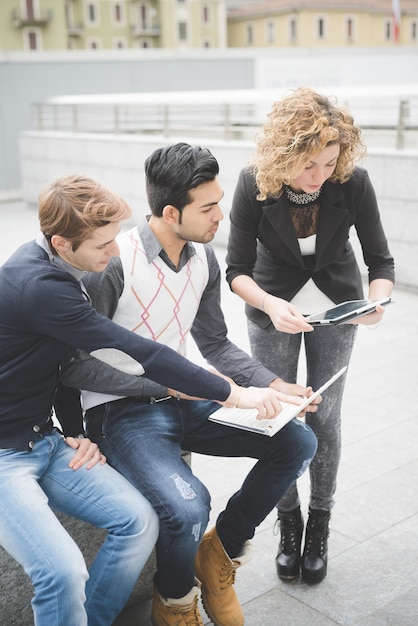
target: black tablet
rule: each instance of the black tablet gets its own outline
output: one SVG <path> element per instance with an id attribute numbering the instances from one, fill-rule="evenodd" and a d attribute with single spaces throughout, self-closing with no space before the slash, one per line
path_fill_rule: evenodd
<path id="1" fill-rule="evenodd" d="M 306 316 L 306 321 L 313 326 L 340 324 L 347 322 L 357 317 L 359 317 L 375 311 L 378 304 L 385 306 L 392 302 L 390 297 L 373 300 L 356 300 L 346 301 L 330 308 L 314 314 Z"/>

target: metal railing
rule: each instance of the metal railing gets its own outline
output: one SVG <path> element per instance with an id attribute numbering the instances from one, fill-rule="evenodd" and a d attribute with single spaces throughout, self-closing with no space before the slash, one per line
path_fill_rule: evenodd
<path id="1" fill-rule="evenodd" d="M 136 133 L 161 134 L 166 137 L 179 134 L 217 137 L 227 140 L 253 138 L 256 131 L 260 130 L 273 101 L 279 97 L 278 91 L 234 90 L 233 91 L 149 93 L 139 94 L 111 94 L 92 96 L 73 96 L 54 98 L 34 105 L 34 127 L 40 131 L 65 131 L 75 133 L 87 132 L 96 133 Z M 336 96 L 338 103 L 347 107 L 354 117 L 355 121 L 362 129 L 379 136 L 389 133 L 396 148 L 400 149 L 408 147 L 407 136 L 412 133 L 418 138 L 418 85 L 401 89 L 394 86 L 365 90 L 360 88 L 327 90 Z"/>

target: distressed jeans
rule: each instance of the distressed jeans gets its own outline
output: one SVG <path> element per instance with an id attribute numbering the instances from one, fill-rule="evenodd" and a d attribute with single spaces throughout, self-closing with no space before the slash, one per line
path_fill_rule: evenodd
<path id="1" fill-rule="evenodd" d="M 315 433 L 318 441 L 318 450 L 309 468 L 311 488 L 310 508 L 330 511 L 333 507 L 337 476 L 341 453 L 341 407 L 346 376 L 345 374 L 325 391 L 317 412 L 306 414 L 306 421 Z M 349 363 L 355 341 L 357 326 L 348 324 L 322 328 L 318 327 L 303 336 L 306 359 L 307 378 L 306 383 L 316 389 L 340 369 Z M 248 319 L 248 329 L 252 355 L 279 376 L 289 382 L 297 382 L 299 356 L 302 348 L 302 334 L 293 335 L 275 330 L 271 323 L 266 330 Z M 293 510 L 300 504 L 296 482 L 278 504 L 278 510 L 284 512 Z"/>
<path id="2" fill-rule="evenodd" d="M 210 509 L 210 496 L 207 489 L 193 473 L 191 468 L 181 457 L 181 449 L 213 456 L 234 457 L 249 457 L 257 460 L 238 491 L 232 496 L 217 521 L 217 532 L 230 557 L 237 556 L 246 540 L 252 538 L 256 527 L 262 522 L 288 488 L 308 466 L 316 450 L 316 439 L 310 428 L 301 423 L 291 422 L 272 438 L 216 424 L 206 418 L 220 405 L 206 401 L 180 401 L 172 399 L 150 404 L 131 397 L 99 405 L 86 412 L 86 425 L 89 436 L 98 443 L 111 464 L 126 477 L 148 498 L 159 516 L 160 532 L 156 548 L 157 562 L 156 587 L 163 597 L 180 598 L 187 594 L 194 584 L 194 559 L 208 522 Z"/>
<path id="3" fill-rule="evenodd" d="M 0 543 L 22 566 L 31 579 L 34 589 L 32 604 L 35 626 L 110 626 L 127 602 L 137 578 L 152 550 L 158 535 L 158 519 L 149 503 L 129 482 L 108 465 L 95 465 L 90 471 L 84 466 L 74 471 L 67 466 L 75 454 L 55 429 L 35 443 L 32 451 L 0 448 Z M 109 531 L 88 572 L 83 556 L 78 547 L 56 517 L 53 508 Z"/>

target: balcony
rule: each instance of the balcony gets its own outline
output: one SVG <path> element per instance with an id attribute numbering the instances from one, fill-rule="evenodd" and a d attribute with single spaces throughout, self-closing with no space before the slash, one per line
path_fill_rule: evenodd
<path id="1" fill-rule="evenodd" d="M 67 23 L 67 32 L 69 36 L 74 37 L 79 37 L 83 35 L 84 31 L 84 24 L 82 23 Z"/>
<path id="2" fill-rule="evenodd" d="M 161 30 L 160 26 L 156 24 L 154 25 L 141 25 L 137 24 L 131 26 L 131 33 L 132 37 L 156 37 L 160 36 Z"/>
<path id="3" fill-rule="evenodd" d="M 31 15 L 25 14 L 17 9 L 13 9 L 11 14 L 12 24 L 15 28 L 32 27 L 46 27 L 51 22 L 53 15 L 52 10 L 40 11 Z"/>

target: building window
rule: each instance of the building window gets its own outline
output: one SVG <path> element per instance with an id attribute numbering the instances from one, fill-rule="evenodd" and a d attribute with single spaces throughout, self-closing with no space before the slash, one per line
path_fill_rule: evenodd
<path id="1" fill-rule="evenodd" d="M 147 30 L 148 18 L 148 14 L 146 5 L 142 4 L 141 4 L 139 8 L 140 14 L 140 23 L 143 30 Z"/>
<path id="2" fill-rule="evenodd" d="M 33 0 L 26 0 L 25 5 L 26 3 L 26 15 L 27 19 L 32 20 L 34 19 L 35 15 L 33 3 Z"/>
<path id="3" fill-rule="evenodd" d="M 385 20 L 384 23 L 384 40 L 387 41 L 391 41 L 392 39 L 392 21 L 390 20 Z"/>
<path id="4" fill-rule="evenodd" d="M 97 2 L 88 2 L 86 6 L 86 21 L 90 24 L 98 24 L 99 18 L 99 8 Z"/>
<path id="5" fill-rule="evenodd" d="M 246 27 L 246 44 L 250 46 L 252 46 L 253 45 L 254 33 L 253 25 L 251 24 L 247 24 Z"/>
<path id="6" fill-rule="evenodd" d="M 127 48 L 127 43 L 125 38 L 117 38 L 113 40 L 113 48 L 119 49 L 123 49 Z"/>
<path id="7" fill-rule="evenodd" d="M 317 35 L 318 39 L 325 39 L 325 20 L 323 17 L 319 17 L 317 20 Z"/>
<path id="8" fill-rule="evenodd" d="M 415 42 L 417 41 L 417 21 L 415 20 L 411 20 L 410 27 L 410 39 Z"/>
<path id="9" fill-rule="evenodd" d="M 208 24 L 210 21 L 210 9 L 208 5 L 204 5 L 202 9 L 202 16 L 203 22 L 204 24 Z"/>
<path id="10" fill-rule="evenodd" d="M 293 17 L 289 19 L 289 39 L 291 43 L 296 43 L 297 37 L 297 22 L 296 18 Z"/>
<path id="11" fill-rule="evenodd" d="M 98 38 L 94 37 L 90 37 L 86 39 L 86 47 L 89 49 L 97 49 L 101 48 L 101 40 Z"/>
<path id="12" fill-rule="evenodd" d="M 269 20 L 267 23 L 267 43 L 272 45 L 275 41 L 275 24 L 274 22 Z"/>
<path id="13" fill-rule="evenodd" d="M 28 31 L 27 34 L 27 46 L 29 50 L 38 50 L 39 48 L 38 33 L 34 31 Z"/>
<path id="14" fill-rule="evenodd" d="M 126 6 L 121 3 L 115 3 L 111 5 L 111 16 L 112 22 L 116 25 L 117 25 L 121 26 L 125 24 L 125 7 Z"/>
<path id="15" fill-rule="evenodd" d="M 354 39 L 354 20 L 352 17 L 348 17 L 345 21 L 345 38 L 348 42 L 352 42 Z"/>
<path id="16" fill-rule="evenodd" d="M 185 22 L 179 22 L 178 25 L 178 30 L 179 40 L 182 41 L 187 41 L 187 23 Z"/>

